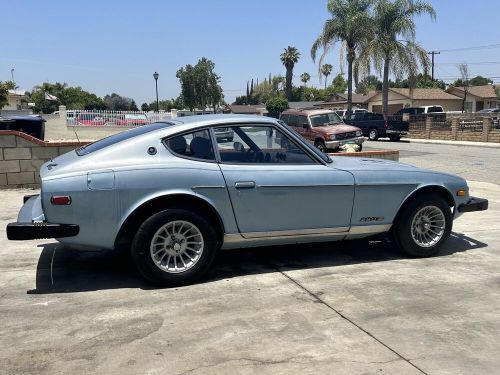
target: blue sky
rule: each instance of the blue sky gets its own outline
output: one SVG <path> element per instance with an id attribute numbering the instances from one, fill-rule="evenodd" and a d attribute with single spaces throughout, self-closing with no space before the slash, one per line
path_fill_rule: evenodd
<path id="1" fill-rule="evenodd" d="M 214 0 L 154 1 L 113 1 L 75 0 L 69 1 L 1 0 L 3 34 L 0 58 L 0 80 L 10 80 L 12 67 L 16 83 L 23 89 L 29 90 L 35 85 L 44 81 L 65 82 L 72 86 L 80 86 L 101 96 L 115 92 L 135 99 L 138 104 L 153 101 L 155 97 L 153 73 L 157 71 L 161 74 L 158 83 L 160 98 L 176 97 L 181 89 L 174 73 L 183 65 L 196 63 L 199 57 L 207 57 L 215 63 L 228 102 L 246 92 L 246 81 L 252 78 L 262 80 L 270 74 L 285 74 L 278 55 L 289 45 L 296 46 L 302 55 L 294 70 L 297 84 L 300 73 L 307 72 L 312 76 L 310 84 L 319 85 L 318 69 L 310 57 L 310 47 L 328 16 L 325 0 L 263 0 L 241 1 Z M 472 3 L 464 0 L 430 0 L 437 13 L 437 20 L 432 22 L 426 17 L 417 19 L 417 39 L 427 50 L 447 50 L 467 47 L 500 44 L 496 15 L 500 14 L 500 0 L 476 0 Z M 500 48 L 444 52 L 436 57 L 436 77 L 449 81 L 458 77 L 457 63 L 467 62 L 472 75 L 482 74 L 500 82 Z M 339 71 L 338 50 L 333 50 L 325 60 L 334 66 L 334 74 Z"/>

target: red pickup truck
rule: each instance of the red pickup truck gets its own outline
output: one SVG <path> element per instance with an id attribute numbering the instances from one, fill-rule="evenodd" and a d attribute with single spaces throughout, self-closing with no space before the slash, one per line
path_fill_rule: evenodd
<path id="1" fill-rule="evenodd" d="M 341 146 L 348 143 L 353 143 L 359 146 L 358 151 L 361 151 L 363 142 L 365 141 L 361 129 L 354 126 L 344 124 L 342 120 L 334 111 L 321 109 L 308 109 L 304 110 L 287 110 L 281 113 L 280 119 L 290 126 L 294 130 L 314 145 L 323 152 L 334 151 L 338 151 Z"/>

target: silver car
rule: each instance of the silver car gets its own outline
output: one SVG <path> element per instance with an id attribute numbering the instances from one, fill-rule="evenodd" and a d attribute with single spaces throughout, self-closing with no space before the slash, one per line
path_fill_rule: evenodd
<path id="1" fill-rule="evenodd" d="M 337 157 L 333 159 L 309 145 L 281 121 L 266 117 L 235 115 L 208 115 L 190 117 L 142 126 L 98 141 L 56 158 L 43 165 L 40 171 L 41 191 L 39 195 L 26 197 L 17 222 L 8 224 L 7 235 L 11 241 L 53 237 L 70 248 L 128 249 L 141 274 L 150 281 L 165 286 L 180 285 L 193 282 L 208 270 L 218 250 L 255 246 L 355 239 L 386 233 L 410 256 L 429 256 L 435 254 L 451 232 L 453 219 L 465 212 L 487 209 L 488 200 L 470 197 L 466 181 L 457 176 L 420 169 L 410 165 L 374 159 Z M 232 130 L 233 142 L 216 142 L 219 128 Z"/>

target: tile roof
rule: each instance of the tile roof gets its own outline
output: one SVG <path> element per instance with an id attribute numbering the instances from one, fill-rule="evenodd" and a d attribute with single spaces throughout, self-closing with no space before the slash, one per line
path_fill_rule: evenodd
<path id="1" fill-rule="evenodd" d="M 497 98 L 497 96 L 495 92 L 495 86 L 491 85 L 484 85 L 482 86 L 473 86 L 469 87 L 469 89 L 468 93 L 481 98 Z M 455 87 L 453 88 L 462 92 L 464 91 L 462 87 Z"/>
<path id="2" fill-rule="evenodd" d="M 441 89 L 435 88 L 416 88 L 410 91 L 410 88 L 389 88 L 390 91 L 394 92 L 412 99 L 415 100 L 447 100 L 460 99 L 459 97 L 451 94 Z"/>

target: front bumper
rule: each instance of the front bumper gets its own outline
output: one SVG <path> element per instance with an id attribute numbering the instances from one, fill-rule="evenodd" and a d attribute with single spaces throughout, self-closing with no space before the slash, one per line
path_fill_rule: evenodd
<path id="1" fill-rule="evenodd" d="M 341 146 L 345 144 L 351 143 L 353 144 L 362 145 L 366 138 L 364 136 L 360 136 L 360 137 L 353 138 L 342 140 L 340 140 L 326 141 L 325 144 L 328 149 L 337 149 Z"/>
<path id="2" fill-rule="evenodd" d="M 6 229 L 8 240 L 26 240 L 52 238 L 59 238 L 76 236 L 79 232 L 79 226 L 72 224 L 64 224 L 48 223 L 44 221 L 44 216 L 41 207 L 40 199 L 39 195 L 33 195 L 24 197 L 24 204 L 19 213 L 17 222 L 9 223 Z"/>
<path id="3" fill-rule="evenodd" d="M 470 198 L 467 202 L 467 203 L 460 204 L 458 207 L 458 212 L 462 213 L 469 212 L 479 211 L 483 211 L 488 209 L 488 201 L 489 200 L 481 198 L 471 197 Z"/>

